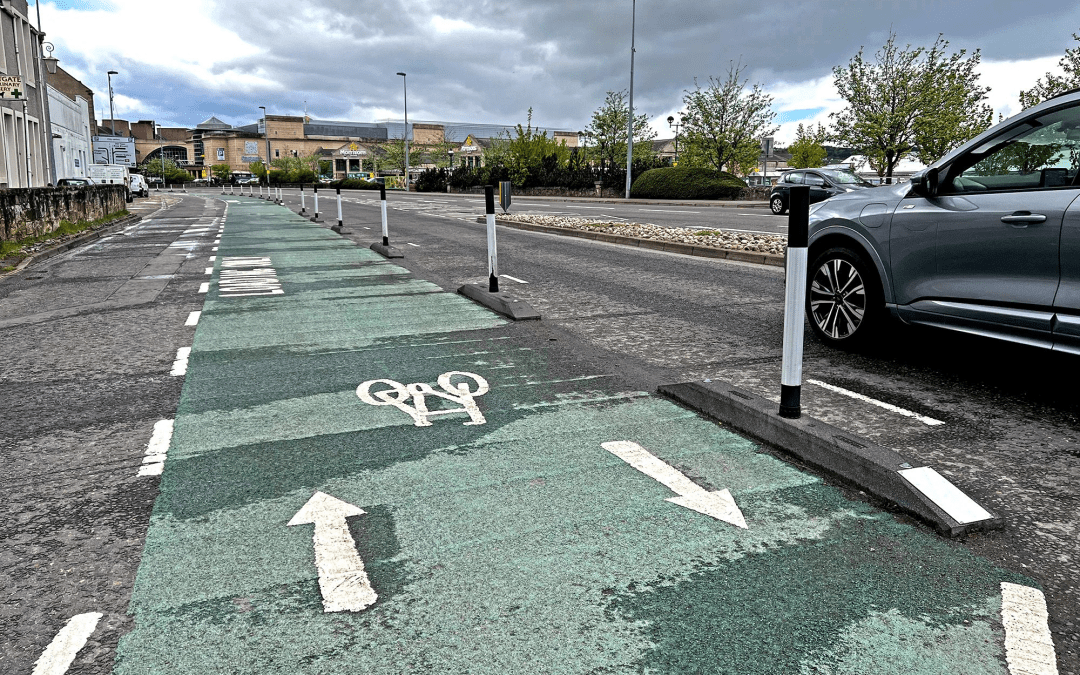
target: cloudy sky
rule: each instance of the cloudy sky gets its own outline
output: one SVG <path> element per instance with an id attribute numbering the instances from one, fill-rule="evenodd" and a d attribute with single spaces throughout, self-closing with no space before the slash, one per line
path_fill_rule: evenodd
<path id="1" fill-rule="evenodd" d="M 106 72 L 113 69 L 116 115 L 120 119 L 155 119 L 165 125 L 192 126 L 213 114 L 234 125 L 256 120 L 260 104 L 277 114 L 310 114 L 313 118 L 364 121 L 402 118 L 402 71 L 408 73 L 409 119 L 508 124 L 523 123 L 530 106 L 539 125 L 572 131 L 583 128 L 607 91 L 629 87 L 631 0 L 477 0 L 467 3 L 433 0 L 41 0 L 42 27 L 66 69 L 96 91 L 98 117 L 108 117 Z M 670 137 L 665 117 L 679 111 L 683 92 L 711 76 L 723 76 L 733 60 L 747 66 L 745 74 L 773 95 L 781 143 L 792 138 L 796 123 L 821 120 L 843 106 L 832 85 L 831 67 L 846 63 L 863 45 L 873 53 L 894 29 L 901 43 L 928 45 L 942 32 L 955 49 L 982 49 L 982 83 L 991 87 L 990 104 L 1007 116 L 1018 111 L 1017 94 L 1055 66 L 1080 30 L 1080 3 L 1007 0 L 806 0 L 791 2 L 747 2 L 743 0 L 642 0 L 636 4 L 635 108 L 651 116 L 660 137 Z"/>

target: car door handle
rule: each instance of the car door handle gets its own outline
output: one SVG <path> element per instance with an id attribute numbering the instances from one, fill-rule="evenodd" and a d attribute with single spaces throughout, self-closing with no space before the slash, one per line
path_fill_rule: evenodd
<path id="1" fill-rule="evenodd" d="M 1017 212 L 1013 214 L 1001 217 L 1001 222 L 1013 225 L 1022 225 L 1042 223 L 1046 221 L 1046 216 L 1041 214 L 1033 214 L 1029 212 Z"/>

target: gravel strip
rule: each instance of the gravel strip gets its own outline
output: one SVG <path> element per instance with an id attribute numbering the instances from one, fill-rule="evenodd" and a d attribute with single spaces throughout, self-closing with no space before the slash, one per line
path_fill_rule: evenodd
<path id="1" fill-rule="evenodd" d="M 616 222 L 583 218 L 522 214 L 499 214 L 498 219 L 503 220 L 587 231 L 598 231 L 610 234 L 656 240 L 708 246 L 724 249 L 783 255 L 787 237 L 781 235 L 754 234 L 721 230 L 701 230 L 672 227 L 664 227 L 648 223 Z"/>

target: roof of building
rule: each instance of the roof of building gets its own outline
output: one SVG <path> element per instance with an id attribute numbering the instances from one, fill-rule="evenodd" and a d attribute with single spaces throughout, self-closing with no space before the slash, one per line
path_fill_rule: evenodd
<path id="1" fill-rule="evenodd" d="M 224 130 L 231 129 L 232 127 L 215 116 L 212 116 L 196 126 L 197 129 L 218 130 Z"/>

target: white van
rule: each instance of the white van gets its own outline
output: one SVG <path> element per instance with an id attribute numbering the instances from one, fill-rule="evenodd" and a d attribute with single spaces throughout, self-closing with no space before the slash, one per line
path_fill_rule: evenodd
<path id="1" fill-rule="evenodd" d="M 92 164 L 87 166 L 87 171 L 88 177 L 92 179 L 96 185 L 123 185 L 127 188 L 126 201 L 132 202 L 131 191 L 131 175 L 127 166 L 116 164 Z"/>
<path id="2" fill-rule="evenodd" d="M 143 176 L 139 174 L 130 174 L 130 189 L 131 193 L 140 197 L 144 198 L 149 196 L 148 186 Z"/>

